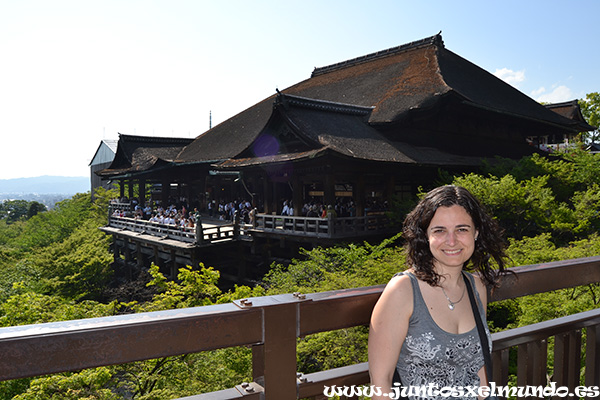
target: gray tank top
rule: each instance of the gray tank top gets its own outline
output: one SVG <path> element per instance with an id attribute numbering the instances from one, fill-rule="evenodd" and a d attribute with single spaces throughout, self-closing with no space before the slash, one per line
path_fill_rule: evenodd
<path id="1" fill-rule="evenodd" d="M 414 307 L 412 315 L 409 320 L 409 326 L 406 338 L 402 346 L 397 367 L 403 386 L 419 386 L 423 387 L 433 384 L 439 389 L 445 387 L 454 387 L 479 386 L 480 382 L 477 374 L 484 364 L 479 336 L 476 326 L 469 332 L 458 334 L 449 333 L 440 328 L 432 318 L 420 291 L 417 279 L 411 272 L 404 272 L 410 277 L 413 290 L 413 301 Z M 491 339 L 487 325 L 486 317 L 478 294 L 475 289 L 475 295 L 483 324 L 491 347 Z M 467 274 L 473 288 L 476 288 L 472 274 Z M 429 397 L 418 397 L 422 399 Z M 470 300 L 465 296 L 466 301 Z M 441 397 L 431 397 L 436 399 Z"/>

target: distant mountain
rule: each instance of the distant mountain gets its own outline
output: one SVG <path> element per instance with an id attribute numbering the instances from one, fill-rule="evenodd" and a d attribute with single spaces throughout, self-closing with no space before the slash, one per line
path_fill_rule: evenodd
<path id="1" fill-rule="evenodd" d="M 41 177 L 9 179 L 0 179 L 0 193 L 4 198 L 7 195 L 17 194 L 21 195 L 26 194 L 56 194 L 73 195 L 77 193 L 89 192 L 91 184 L 89 177 L 76 177 L 54 176 L 39 176 Z"/>

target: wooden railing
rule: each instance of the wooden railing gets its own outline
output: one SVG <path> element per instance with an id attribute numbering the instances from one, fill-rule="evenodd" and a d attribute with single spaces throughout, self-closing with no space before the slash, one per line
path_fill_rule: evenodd
<path id="1" fill-rule="evenodd" d="M 6 380 L 197 352 L 236 346 L 251 346 L 253 354 L 253 382 L 243 383 L 231 389 L 188 397 L 187 400 L 232 399 L 259 399 L 274 400 L 304 398 L 323 399 L 324 386 L 362 385 L 369 383 L 368 364 L 364 363 L 304 375 L 296 370 L 296 338 L 315 333 L 368 324 L 372 309 L 384 287 L 377 286 L 310 294 L 288 294 L 245 299 L 232 303 L 185 309 L 4 328 L 0 328 L 0 380 Z M 585 355 L 585 385 L 600 385 L 600 308 L 563 318 L 493 334 L 494 381 L 499 385 L 506 385 L 508 376 L 509 349 L 517 348 L 517 381 L 519 385 L 545 385 L 548 371 L 547 343 L 549 338 L 555 337 L 553 381 L 571 388 L 579 384 L 580 361 Z M 600 256 L 513 268 L 515 274 L 506 278 L 499 289 L 490 294 L 490 300 L 494 301 L 600 282 Z M 585 347 L 580 337 L 583 329 L 586 333 Z"/>
<path id="2" fill-rule="evenodd" d="M 367 234 L 383 233 L 387 231 L 389 219 L 384 215 L 370 215 L 359 217 L 326 218 L 312 217 L 288 216 L 263 214 L 257 214 L 253 230 L 267 232 L 298 236 L 336 238 L 355 236 L 361 236 Z"/>
<path id="3" fill-rule="evenodd" d="M 257 214 L 253 224 L 248 224 L 231 222 L 227 223 L 216 222 L 212 224 L 197 224 L 193 228 L 155 222 L 133 217 L 109 215 L 109 226 L 117 229 L 190 243 L 206 244 L 252 236 L 252 232 L 261 232 L 297 236 L 321 238 L 340 238 L 358 236 L 363 236 L 367 234 L 382 234 L 389 231 L 387 216 L 379 215 L 371 215 L 362 217 L 324 218 L 301 217 L 261 214 Z"/>
<path id="4" fill-rule="evenodd" d="M 120 229 L 129 231 L 163 238 L 167 238 L 189 243 L 196 243 L 196 228 L 184 227 L 175 225 L 165 224 L 135 218 L 111 216 L 109 220 L 109 226 Z"/>
<path id="5" fill-rule="evenodd" d="M 165 224 L 136 218 L 115 216 L 109 216 L 109 226 L 115 228 L 136 233 L 148 235 L 165 239 L 171 239 L 186 243 L 205 244 L 237 239 L 241 236 L 247 236 L 249 229 L 253 226 L 246 224 L 225 223 L 209 224 L 197 224 L 193 227 L 184 227 L 172 224 Z"/>

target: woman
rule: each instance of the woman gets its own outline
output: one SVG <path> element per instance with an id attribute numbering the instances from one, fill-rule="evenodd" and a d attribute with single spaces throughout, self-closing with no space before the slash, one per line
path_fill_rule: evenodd
<path id="1" fill-rule="evenodd" d="M 425 387 L 433 383 L 439 389 L 446 387 L 486 386 L 488 382 L 486 378 L 481 344 L 463 276 L 463 269 L 476 270 L 480 276 L 467 275 L 475 292 L 484 325 L 487 300 L 487 287 L 495 286 L 498 275 L 504 271 L 505 252 L 500 227 L 483 209 L 479 203 L 466 189 L 455 186 L 443 186 L 430 191 L 405 219 L 403 231 L 406 242 L 408 270 L 393 277 L 384 290 L 373 311 L 369 337 L 369 363 L 371 384 L 385 391 L 392 386 L 394 370 L 398 370 L 403 386 Z M 496 262 L 498 270 L 491 270 L 490 259 Z M 388 395 L 372 399 L 388 399 Z"/>

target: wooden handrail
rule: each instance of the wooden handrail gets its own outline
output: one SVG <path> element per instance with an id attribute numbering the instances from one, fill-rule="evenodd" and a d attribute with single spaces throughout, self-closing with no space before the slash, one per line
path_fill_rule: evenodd
<path id="1" fill-rule="evenodd" d="M 289 399 L 297 396 L 319 398 L 323 384 L 362 384 L 368 382 L 367 365 L 363 364 L 325 372 L 296 376 L 296 338 L 314 333 L 368 324 L 372 308 L 383 290 L 383 285 L 376 286 L 309 294 L 289 294 L 251 298 L 220 305 L 4 328 L 0 328 L 0 380 L 13 379 L 156 358 L 242 345 L 253 346 L 254 382 L 221 392 L 194 396 L 188 399 L 207 400 L 213 398 L 229 399 L 240 398 Z M 548 335 L 573 335 L 572 342 L 561 341 L 563 347 L 569 343 L 577 343 L 577 336 L 570 333 L 588 329 L 586 382 L 600 384 L 600 372 L 593 366 L 600 363 L 600 335 L 598 309 L 588 312 L 509 331 L 494 334 L 494 359 L 508 361 L 507 350 L 514 345 L 519 346 L 519 352 L 536 360 L 537 367 L 527 367 L 525 371 L 541 371 L 539 343 L 543 344 Z M 600 256 L 513 268 L 515 275 L 507 277 L 491 297 L 495 300 L 511 298 L 568 287 L 600 282 Z M 506 369 L 504 363 L 493 373 L 500 383 L 506 376 Z M 555 368 L 555 373 L 564 375 L 563 381 L 572 384 L 567 373 Z M 563 277 L 557 284 L 555 276 Z"/>
<path id="2" fill-rule="evenodd" d="M 256 214 L 253 231 L 276 233 L 295 236 L 335 238 L 354 236 L 361 236 L 367 234 L 381 233 L 387 231 L 387 224 L 389 220 L 385 215 L 371 215 L 356 217 L 342 217 L 330 218 L 295 216 L 288 216 L 272 214 Z"/>

